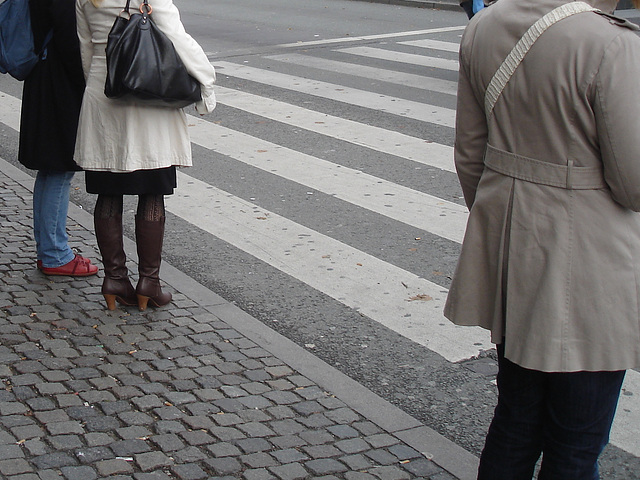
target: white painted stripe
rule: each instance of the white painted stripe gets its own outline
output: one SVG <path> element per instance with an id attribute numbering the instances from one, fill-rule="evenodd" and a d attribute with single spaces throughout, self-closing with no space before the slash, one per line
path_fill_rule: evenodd
<path id="1" fill-rule="evenodd" d="M 299 65 L 306 67 L 321 69 L 337 73 L 366 78 L 409 87 L 432 91 L 449 95 L 457 95 L 457 82 L 450 81 L 419 75 L 389 70 L 373 67 L 343 62 L 305 55 L 292 53 L 290 54 L 274 55 L 266 57 L 271 60 Z"/>
<path id="2" fill-rule="evenodd" d="M 192 142 L 257 168 L 309 187 L 316 190 L 377 213 L 456 242 L 462 242 L 468 215 L 468 211 L 466 207 L 405 187 L 365 173 L 286 148 L 270 142 L 208 122 L 200 118 L 188 116 L 189 128 Z"/>
<path id="3" fill-rule="evenodd" d="M 456 173 L 453 161 L 453 148 L 426 140 L 410 136 L 400 133 L 318 112 L 275 100 L 223 87 L 216 87 L 216 94 L 218 102 L 259 116 L 297 127 L 385 153 L 444 170 Z"/>
<path id="4" fill-rule="evenodd" d="M 459 43 L 441 41 L 437 40 L 427 39 L 422 39 L 420 40 L 409 41 L 397 42 L 402 45 L 415 46 L 422 48 L 426 48 L 434 50 L 438 50 L 457 53 L 459 52 Z"/>
<path id="5" fill-rule="evenodd" d="M 395 62 L 404 63 L 453 71 L 457 72 L 460 68 L 457 60 L 446 59 L 389 50 L 378 48 L 363 46 L 356 47 L 342 48 L 336 51 L 349 54 L 371 58 L 387 60 Z"/>
<path id="6" fill-rule="evenodd" d="M 463 31 L 466 27 L 466 25 L 460 26 L 444 27 L 424 30 L 400 32 L 362 36 L 318 40 L 303 42 L 290 43 L 277 45 L 277 47 L 283 48 L 296 47 L 303 47 L 351 42 L 374 40 L 378 40 L 410 36 L 425 35 L 437 33 L 443 33 L 455 31 Z"/>
<path id="7" fill-rule="evenodd" d="M 167 210 L 207 232 L 225 241 L 331 297 L 454 362 L 477 355 L 481 349 L 492 348 L 488 333 L 478 327 L 456 327 L 442 316 L 442 309 L 446 294 L 446 289 L 349 246 L 236 197 L 179 172 L 179 187 L 174 195 L 167 197 Z M 410 300 L 418 295 L 427 295 L 424 300 Z"/>
<path id="8" fill-rule="evenodd" d="M 453 128 L 455 124 L 455 110 L 370 92 L 335 84 L 317 81 L 263 69 L 221 61 L 215 61 L 215 67 L 223 74 L 310 95 L 354 105 L 413 119 Z"/>

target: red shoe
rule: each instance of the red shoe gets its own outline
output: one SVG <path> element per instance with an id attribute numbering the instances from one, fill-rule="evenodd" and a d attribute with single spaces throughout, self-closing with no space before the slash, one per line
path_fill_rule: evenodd
<path id="1" fill-rule="evenodd" d="M 41 271 L 42 271 L 43 265 L 42 260 L 37 259 L 37 269 Z M 82 256 L 78 254 L 76 254 L 77 256 L 86 261 L 91 264 L 91 260 Z"/>
<path id="2" fill-rule="evenodd" d="M 95 275 L 98 271 L 98 267 L 91 264 L 89 260 L 77 254 L 76 254 L 73 260 L 66 264 L 55 268 L 42 267 L 41 270 L 45 275 L 81 277 Z"/>

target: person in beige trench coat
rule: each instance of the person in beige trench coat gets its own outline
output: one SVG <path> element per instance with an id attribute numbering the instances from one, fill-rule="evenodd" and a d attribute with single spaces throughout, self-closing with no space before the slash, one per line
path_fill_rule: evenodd
<path id="1" fill-rule="evenodd" d="M 640 40 L 631 23 L 592 11 L 576 14 L 548 28 L 536 41 L 508 81 L 490 114 L 485 109 L 485 95 L 489 82 L 511 50 L 532 24 L 567 0 L 499 0 L 472 18 L 461 41 L 455 152 L 456 167 L 470 215 L 462 249 L 445 307 L 445 316 L 458 325 L 476 325 L 489 329 L 499 354 L 498 403 L 481 460 L 479 479 L 531 479 L 536 461 L 542 452 L 543 462 L 539 478 L 598 479 L 597 459 L 607 441 L 625 369 L 640 366 L 640 75 Z M 587 0 L 588 4 L 610 15 L 616 6 L 615 0 Z"/>

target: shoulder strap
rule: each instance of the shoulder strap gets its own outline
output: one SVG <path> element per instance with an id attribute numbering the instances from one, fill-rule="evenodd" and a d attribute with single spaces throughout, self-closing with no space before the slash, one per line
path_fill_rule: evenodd
<path id="1" fill-rule="evenodd" d="M 533 24 L 516 44 L 492 78 L 487 88 L 485 95 L 485 112 L 488 121 L 491 118 L 494 106 L 506 85 L 528 51 L 543 32 L 552 25 L 561 20 L 575 14 L 590 11 L 598 11 L 583 1 L 575 1 L 558 7 L 545 15 Z"/>

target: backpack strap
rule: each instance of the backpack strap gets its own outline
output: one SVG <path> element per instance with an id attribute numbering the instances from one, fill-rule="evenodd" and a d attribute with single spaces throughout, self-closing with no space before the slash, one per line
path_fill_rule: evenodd
<path id="1" fill-rule="evenodd" d="M 506 85 L 521 62 L 526 54 L 544 31 L 552 25 L 565 18 L 579 13 L 599 10 L 581 1 L 575 1 L 556 8 L 542 17 L 532 25 L 517 43 L 493 76 L 487 88 L 485 95 L 485 112 L 488 122 L 492 115 L 494 106 Z"/>

